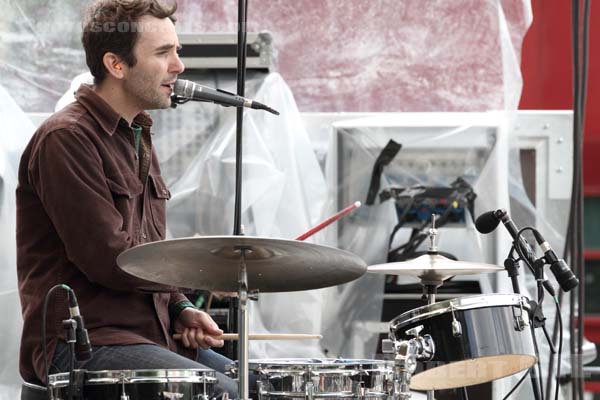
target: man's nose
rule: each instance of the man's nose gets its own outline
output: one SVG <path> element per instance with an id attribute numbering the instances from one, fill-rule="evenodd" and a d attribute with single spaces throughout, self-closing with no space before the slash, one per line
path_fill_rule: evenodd
<path id="1" fill-rule="evenodd" d="M 173 72 L 179 74 L 183 73 L 184 69 L 185 71 L 185 66 L 178 55 L 176 55 L 175 58 L 174 63 L 172 63 L 171 70 L 168 72 Z"/>

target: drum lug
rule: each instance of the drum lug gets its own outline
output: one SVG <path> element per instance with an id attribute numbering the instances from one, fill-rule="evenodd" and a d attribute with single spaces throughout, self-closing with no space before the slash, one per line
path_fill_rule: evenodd
<path id="1" fill-rule="evenodd" d="M 257 379 L 256 386 L 257 396 L 258 400 L 262 400 L 264 397 L 264 393 L 263 382 L 259 379 L 258 381 Z M 260 367 L 259 370 L 260 372 Z"/>
<path id="2" fill-rule="evenodd" d="M 314 396 L 314 386 L 313 382 L 307 382 L 305 386 L 305 393 L 308 400 L 313 400 Z"/>
<path id="3" fill-rule="evenodd" d="M 128 400 L 130 399 L 126 392 L 125 387 L 125 380 L 126 378 L 124 374 L 122 372 L 119 377 L 121 382 L 122 388 L 122 393 L 120 397 L 120 400 Z"/>
<path id="4" fill-rule="evenodd" d="M 357 387 L 356 385 L 354 393 L 357 398 L 362 399 L 365 397 L 365 391 L 364 382 L 358 382 Z"/>
<path id="5" fill-rule="evenodd" d="M 450 308 L 452 316 L 452 321 L 451 325 L 452 333 L 453 337 L 461 337 L 462 335 L 462 328 L 461 324 L 456 318 L 454 312 L 454 307 L 451 302 L 450 307 Z"/>
<path id="6" fill-rule="evenodd" d="M 523 310 L 523 298 L 519 303 L 520 315 L 514 315 L 514 309 L 513 307 L 514 324 L 515 330 L 519 331 L 523 331 L 524 330 L 530 325 L 529 322 L 529 314 Z"/>
<path id="7" fill-rule="evenodd" d="M 455 320 L 453 320 L 452 323 L 452 333 L 454 337 L 458 337 L 457 338 L 462 336 L 462 327 L 459 321 Z"/>

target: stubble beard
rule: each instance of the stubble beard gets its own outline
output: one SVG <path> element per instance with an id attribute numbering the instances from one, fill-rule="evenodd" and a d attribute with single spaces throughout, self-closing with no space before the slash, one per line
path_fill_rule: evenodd
<path id="1" fill-rule="evenodd" d="M 151 77 L 143 75 L 136 75 L 134 78 L 126 80 L 124 83 L 124 87 L 141 109 L 146 110 L 165 109 L 171 106 L 170 94 L 169 97 L 162 89 L 160 82 L 156 82 Z"/>

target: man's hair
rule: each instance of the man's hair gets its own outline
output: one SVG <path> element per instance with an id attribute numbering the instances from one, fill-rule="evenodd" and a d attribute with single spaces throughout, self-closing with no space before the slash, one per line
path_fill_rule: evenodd
<path id="1" fill-rule="evenodd" d="M 96 84 L 100 83 L 107 77 L 107 71 L 103 63 L 103 57 L 108 51 L 120 56 L 128 66 L 134 66 L 137 62 L 134 52 L 134 48 L 139 36 L 141 28 L 138 22 L 140 18 L 146 15 L 150 15 L 160 19 L 168 18 L 175 22 L 174 14 L 177 8 L 175 0 L 169 5 L 160 0 L 99 0 L 88 6 L 83 22 L 82 42 L 86 56 L 86 62 Z"/>

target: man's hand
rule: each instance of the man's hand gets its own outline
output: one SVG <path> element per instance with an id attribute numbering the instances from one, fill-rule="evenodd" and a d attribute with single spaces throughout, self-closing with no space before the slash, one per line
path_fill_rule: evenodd
<path id="1" fill-rule="evenodd" d="M 181 334 L 181 339 L 185 347 L 209 349 L 211 347 L 223 347 L 224 341 L 214 338 L 223 334 L 223 332 L 206 312 L 200 311 L 190 307 L 184 309 L 180 314 L 174 325 L 175 331 Z"/>

